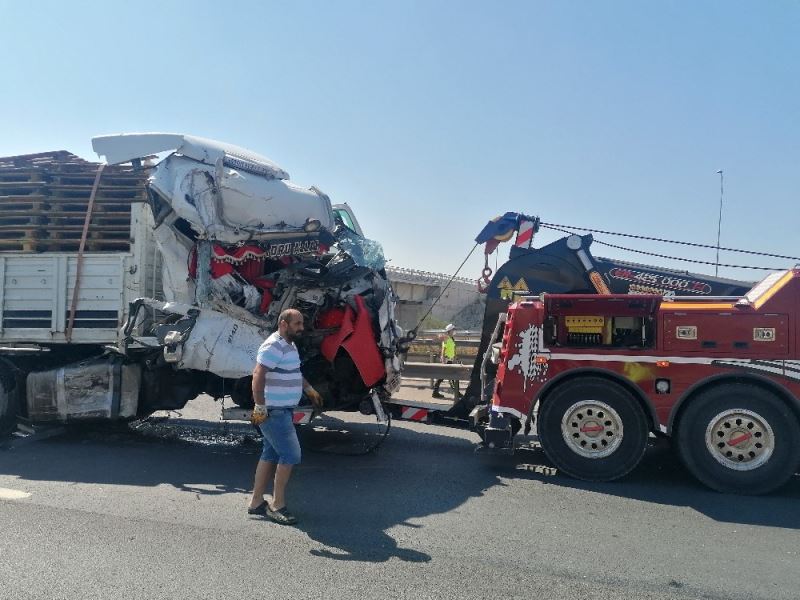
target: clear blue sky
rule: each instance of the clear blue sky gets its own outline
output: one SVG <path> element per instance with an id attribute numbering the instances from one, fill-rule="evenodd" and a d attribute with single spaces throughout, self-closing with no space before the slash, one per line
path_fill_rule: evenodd
<path id="1" fill-rule="evenodd" d="M 719 168 L 726 173 L 721 245 L 800 256 L 796 231 L 800 166 L 800 3 L 787 1 L 581 2 L 328 1 L 308 2 L 28 2 L 0 0 L 2 68 L 0 77 L 0 156 L 64 148 L 92 160 L 90 137 L 98 134 L 139 131 L 185 132 L 235 143 L 273 158 L 300 184 L 319 186 L 335 201 L 351 203 L 369 236 L 382 242 L 391 264 L 452 273 L 472 246 L 472 239 L 488 219 L 509 210 L 538 215 L 545 221 L 715 244 L 719 203 Z M 714 251 L 657 247 L 636 242 L 635 247 L 714 261 Z M 673 266 L 682 265 L 594 246 L 594 254 Z M 782 267 L 792 261 L 760 260 L 723 253 L 720 261 Z M 720 274 L 758 280 L 762 273 L 722 270 Z M 476 277 L 482 265 L 474 258 L 463 275 Z M 597 234 L 597 238 L 627 246 L 633 243 Z M 702 273 L 714 267 L 687 267 Z M 561 234 L 543 234 L 542 242 Z"/>

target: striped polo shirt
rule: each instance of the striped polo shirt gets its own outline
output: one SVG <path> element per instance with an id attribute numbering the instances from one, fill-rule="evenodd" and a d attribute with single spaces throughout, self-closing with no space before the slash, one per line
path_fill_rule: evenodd
<path id="1" fill-rule="evenodd" d="M 265 383 L 265 403 L 268 408 L 283 407 L 297 407 L 302 394 L 302 378 L 299 355 L 295 345 L 284 340 L 276 331 L 266 339 L 259 348 L 257 356 L 258 363 L 267 368 Z"/>

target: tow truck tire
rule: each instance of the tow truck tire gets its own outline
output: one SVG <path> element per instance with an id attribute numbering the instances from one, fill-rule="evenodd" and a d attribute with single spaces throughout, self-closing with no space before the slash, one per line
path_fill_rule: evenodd
<path id="1" fill-rule="evenodd" d="M 705 391 L 691 400 L 678 419 L 676 437 L 678 452 L 688 470 L 702 483 L 718 492 L 748 495 L 766 494 L 784 485 L 793 475 L 800 464 L 800 423 L 797 416 L 782 398 L 754 384 L 729 383 L 719 385 Z"/>
<path id="2" fill-rule="evenodd" d="M 587 481 L 610 481 L 624 476 L 637 466 L 646 451 L 648 436 L 648 421 L 642 407 L 635 397 L 623 387 L 609 380 L 597 377 L 584 377 L 566 382 L 555 389 L 542 400 L 538 418 L 538 434 L 544 452 L 557 468 L 570 476 Z"/>
<path id="3" fill-rule="evenodd" d="M 13 374 L 8 366 L 0 362 L 0 438 L 4 437 L 13 431 L 16 426 L 17 408 L 17 395 L 15 389 L 15 384 Z"/>

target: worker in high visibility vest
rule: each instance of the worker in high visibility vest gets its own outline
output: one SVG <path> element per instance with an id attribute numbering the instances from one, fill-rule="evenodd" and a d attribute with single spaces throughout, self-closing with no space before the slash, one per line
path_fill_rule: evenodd
<path id="1" fill-rule="evenodd" d="M 446 336 L 442 343 L 440 361 L 444 364 L 451 364 L 455 362 L 456 354 L 456 345 L 454 337 L 455 327 L 452 323 L 445 327 Z M 435 381 L 432 396 L 434 398 L 444 398 L 440 391 L 440 386 L 443 380 L 442 378 Z M 459 387 L 459 380 L 451 380 L 451 385 L 453 389 L 456 401 L 460 398 Z"/>

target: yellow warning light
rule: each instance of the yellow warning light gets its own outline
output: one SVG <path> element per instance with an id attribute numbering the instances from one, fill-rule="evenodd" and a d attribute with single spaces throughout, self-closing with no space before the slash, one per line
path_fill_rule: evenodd
<path id="1" fill-rule="evenodd" d="M 535 361 L 536 364 L 545 364 L 549 361 L 548 357 L 544 356 L 536 356 Z"/>
<path id="2" fill-rule="evenodd" d="M 663 361 L 656 361 L 656 366 L 659 367 L 663 368 L 668 367 L 670 366 L 670 362 L 666 360 L 661 360 Z"/>

